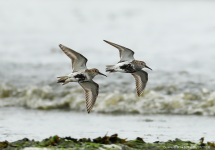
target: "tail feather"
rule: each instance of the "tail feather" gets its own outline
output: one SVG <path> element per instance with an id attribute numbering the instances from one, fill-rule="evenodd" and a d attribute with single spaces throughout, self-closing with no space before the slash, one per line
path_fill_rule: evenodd
<path id="1" fill-rule="evenodd" d="M 113 67 L 114 65 L 106 65 L 106 72 L 112 73 L 116 71 L 113 69 Z"/>
<path id="2" fill-rule="evenodd" d="M 110 68 L 114 66 L 115 65 L 106 65 L 107 68 Z"/>
<path id="3" fill-rule="evenodd" d="M 57 83 L 64 83 L 61 85 L 64 85 L 68 83 L 66 80 L 68 77 L 69 76 L 63 76 L 59 77 L 56 78 L 59 78 Z"/>

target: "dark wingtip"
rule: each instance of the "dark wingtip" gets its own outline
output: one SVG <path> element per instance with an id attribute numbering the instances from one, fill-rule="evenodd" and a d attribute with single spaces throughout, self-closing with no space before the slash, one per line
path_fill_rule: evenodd
<path id="1" fill-rule="evenodd" d="M 62 46 L 64 45 L 60 44 L 59 45 L 59 46 L 62 50 Z"/>
<path id="2" fill-rule="evenodd" d="M 105 41 L 103 42 L 110 43 L 110 42 L 106 40 L 102 40 Z"/>

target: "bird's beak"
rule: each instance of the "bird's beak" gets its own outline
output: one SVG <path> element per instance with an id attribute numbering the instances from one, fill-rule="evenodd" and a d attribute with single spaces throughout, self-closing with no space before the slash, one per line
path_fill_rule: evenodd
<path id="1" fill-rule="evenodd" d="M 152 70 L 150 67 L 146 66 L 145 67 L 147 68 L 151 70 Z"/>
<path id="2" fill-rule="evenodd" d="M 99 74 L 107 77 L 106 75 L 99 72 Z"/>

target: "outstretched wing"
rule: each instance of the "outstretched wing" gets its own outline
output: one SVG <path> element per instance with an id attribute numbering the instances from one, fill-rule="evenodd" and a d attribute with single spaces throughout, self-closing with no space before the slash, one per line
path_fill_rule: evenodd
<path id="1" fill-rule="evenodd" d="M 86 64 L 88 60 L 81 54 L 61 44 L 59 46 L 62 50 L 72 61 L 72 66 L 73 72 L 77 72 L 78 71 L 87 69 Z"/>
<path id="2" fill-rule="evenodd" d="M 86 105 L 87 111 L 89 114 L 92 109 L 96 101 L 97 95 L 98 97 L 99 89 L 99 85 L 93 81 L 91 80 L 92 81 L 83 82 L 79 82 L 80 86 L 81 85 L 85 92 L 86 101 Z"/>
<path id="3" fill-rule="evenodd" d="M 134 56 L 133 58 L 134 52 L 133 51 L 127 48 L 116 44 L 108 41 L 104 40 L 105 42 L 115 47 L 119 50 L 120 54 L 120 61 L 118 62 L 128 61 L 130 61 L 134 60 Z"/>
<path id="4" fill-rule="evenodd" d="M 137 94 L 140 98 L 140 96 L 143 92 L 146 86 L 148 79 L 148 73 L 142 70 L 135 72 L 136 73 L 131 73 L 134 77 L 136 82 L 136 86 Z"/>

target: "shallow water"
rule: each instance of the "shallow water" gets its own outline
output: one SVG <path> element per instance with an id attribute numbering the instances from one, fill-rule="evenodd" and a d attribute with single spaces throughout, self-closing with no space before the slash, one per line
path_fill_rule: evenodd
<path id="1" fill-rule="evenodd" d="M 213 117 L 172 115 L 127 115 L 123 114 L 119 115 L 109 115 L 92 113 L 89 115 L 85 113 L 76 112 L 70 111 L 61 111 L 57 110 L 47 111 L 32 110 L 20 108 L 1 108 L 0 111 L 1 116 L 0 117 L 0 133 L 1 131 L 0 141 L 6 140 L 13 141 L 21 139 L 26 137 L 30 139 L 41 140 L 50 136 L 57 135 L 61 137 L 70 136 L 74 138 L 95 138 L 99 136 L 110 135 L 117 133 L 120 137 L 124 138 L 128 138 L 128 140 L 134 139 L 137 137 L 142 137 L 146 142 L 163 141 L 172 140 L 176 138 L 198 142 L 201 137 L 205 137 L 205 141 L 214 141 L 215 138 L 214 131 L 215 118 Z"/>

